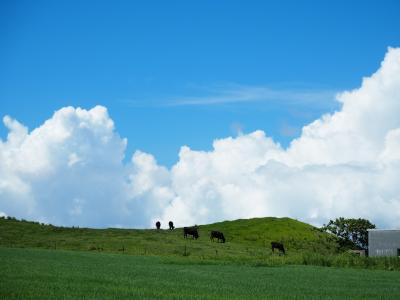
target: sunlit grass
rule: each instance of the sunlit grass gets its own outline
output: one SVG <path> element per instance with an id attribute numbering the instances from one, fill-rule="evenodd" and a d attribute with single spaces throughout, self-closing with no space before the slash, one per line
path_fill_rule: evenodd
<path id="1" fill-rule="evenodd" d="M 398 299 L 400 295 L 399 272 L 376 271 L 357 269 L 326 268 L 311 266 L 294 266 L 266 267 L 258 265 L 241 265 L 215 261 L 187 260 L 178 257 L 154 256 L 140 256 L 76 251 L 8 248 L 0 248 L 0 299 L 175 299 L 324 299 Z"/>
<path id="2" fill-rule="evenodd" d="M 59 227 L 31 222 L 0 218 L 0 247 L 29 248 L 37 248 L 57 250 L 75 250 L 101 253 L 108 252 L 128 255 L 161 256 L 172 259 L 178 259 L 180 263 L 220 263 L 242 265 L 274 266 L 287 265 L 313 265 L 331 267 L 342 267 L 393 270 L 400 270 L 400 259 L 387 257 L 379 258 L 358 257 L 354 255 L 339 252 L 334 239 L 329 235 L 320 231 L 316 228 L 307 224 L 287 218 L 262 218 L 224 222 L 207 225 L 199 226 L 200 239 L 184 239 L 182 229 L 178 228 L 172 231 L 166 230 L 104 229 L 72 228 Z M 270 241 L 279 241 L 284 243 L 287 255 L 272 254 L 270 247 Z M 224 243 L 211 242 L 208 235 L 211 230 L 223 231 L 228 242 Z"/>

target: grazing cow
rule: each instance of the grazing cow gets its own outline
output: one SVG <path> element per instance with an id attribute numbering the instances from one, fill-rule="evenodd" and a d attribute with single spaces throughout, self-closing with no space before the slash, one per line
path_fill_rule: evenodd
<path id="1" fill-rule="evenodd" d="M 158 220 L 156 223 L 156 227 L 158 231 L 159 230 L 161 226 L 161 224 Z"/>
<path id="2" fill-rule="evenodd" d="M 189 234 L 190 235 L 194 238 L 197 239 L 199 238 L 199 236 L 198 232 L 197 227 L 185 227 L 183 228 L 184 234 L 184 238 L 187 238 Z"/>
<path id="3" fill-rule="evenodd" d="M 271 242 L 271 246 L 272 250 L 273 253 L 275 249 L 278 249 L 280 254 L 281 252 L 284 254 L 285 254 L 285 250 L 283 244 L 278 242 Z"/>
<path id="4" fill-rule="evenodd" d="M 222 232 L 216 231 L 211 231 L 210 238 L 210 240 L 214 241 L 214 238 L 217 238 L 218 243 L 220 241 L 224 243 L 225 243 L 225 238 Z"/>
<path id="5" fill-rule="evenodd" d="M 172 221 L 169 221 L 169 229 L 172 230 L 175 228 Z"/>

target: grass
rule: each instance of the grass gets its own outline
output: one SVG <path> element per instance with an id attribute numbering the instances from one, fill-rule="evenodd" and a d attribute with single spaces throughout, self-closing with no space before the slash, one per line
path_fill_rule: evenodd
<path id="1" fill-rule="evenodd" d="M 9 247 L 25 247 L 51 249 L 78 250 L 102 249 L 107 252 L 121 252 L 136 255 L 155 255 L 180 256 L 185 253 L 193 257 L 208 258 L 220 257 L 230 259 L 241 258 L 245 260 L 264 256 L 270 252 L 270 241 L 282 241 L 289 253 L 296 253 L 300 251 L 317 251 L 324 254 L 331 254 L 336 252 L 336 244 L 328 234 L 320 232 L 316 227 L 288 218 L 260 218 L 244 220 L 229 221 L 207 225 L 199 226 L 200 237 L 198 240 L 184 239 L 182 229 L 178 228 L 173 231 L 164 230 L 111 229 L 72 228 L 52 226 L 31 222 L 0 218 L 0 246 Z M 210 242 L 209 235 L 210 230 L 218 230 L 223 232 L 227 240 L 226 244 Z"/>
<path id="2" fill-rule="evenodd" d="M 399 283 L 400 273 L 381 270 L 400 270 L 400 258 L 364 258 L 338 252 L 334 238 L 310 225 L 287 218 L 263 218 L 222 222 L 199 227 L 200 236 L 198 240 L 184 239 L 182 229 L 170 230 L 158 230 L 66 228 L 32 222 L 0 218 L 0 299 L 74 299 L 78 298 L 93 299 L 118 299 L 122 298 L 143 299 L 294 299 L 398 299 L 400 295 Z M 269 246 L 271 241 L 283 242 L 288 252 L 285 256 L 271 253 Z M 212 229 L 224 232 L 227 242 L 223 244 L 209 241 L 209 233 Z"/>
<path id="3" fill-rule="evenodd" d="M 370 270 L 328 268 L 307 266 L 258 267 L 247 265 L 212 263 L 187 263 L 184 259 L 175 257 L 156 257 L 75 251 L 32 249 L 0 248 L 0 299 L 127 299 L 263 299 L 267 298 L 278 299 L 400 299 L 399 273 L 393 272 Z"/>
<path id="4" fill-rule="evenodd" d="M 400 270 L 400 259 L 396 257 L 361 257 L 339 252 L 333 237 L 308 224 L 287 218 L 259 218 L 244 220 L 228 221 L 207 225 L 199 226 L 200 237 L 198 240 L 184 239 L 182 229 L 178 228 L 173 231 L 149 229 L 145 230 L 131 229 L 117 229 L 113 228 L 105 229 L 74 228 L 60 227 L 19 220 L 0 218 L 0 247 L 55 249 L 56 250 L 72 250 L 97 252 L 121 253 L 130 255 L 157 256 L 169 258 L 183 258 L 186 263 L 232 263 L 237 265 L 268 266 L 295 265 L 310 265 L 332 267 L 344 267 L 389 270 Z M 288 254 L 284 256 L 271 253 L 270 241 L 283 241 Z M 211 242 L 208 235 L 211 230 L 218 230 L 223 231 L 228 242 L 224 243 Z"/>

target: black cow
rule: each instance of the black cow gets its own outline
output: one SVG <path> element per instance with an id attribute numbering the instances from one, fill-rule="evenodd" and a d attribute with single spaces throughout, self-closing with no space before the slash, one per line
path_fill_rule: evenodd
<path id="1" fill-rule="evenodd" d="M 197 227 L 184 227 L 183 230 L 184 234 L 184 238 L 187 238 L 189 234 L 190 235 L 194 238 L 197 239 L 199 238 L 199 236 L 198 232 Z"/>
<path id="2" fill-rule="evenodd" d="M 172 230 L 175 228 L 172 221 L 169 221 L 169 229 Z"/>
<path id="3" fill-rule="evenodd" d="M 156 227 L 158 231 L 159 230 L 161 226 L 161 224 L 158 220 L 156 223 Z"/>
<path id="4" fill-rule="evenodd" d="M 211 231 L 210 238 L 210 240 L 214 241 L 214 238 L 217 238 L 218 242 L 220 241 L 224 243 L 225 243 L 225 238 L 222 232 L 216 231 Z"/>
<path id="5" fill-rule="evenodd" d="M 275 249 L 278 249 L 280 254 L 281 251 L 284 255 L 285 254 L 285 250 L 283 244 L 278 242 L 271 242 L 271 246 L 272 250 L 273 253 Z"/>

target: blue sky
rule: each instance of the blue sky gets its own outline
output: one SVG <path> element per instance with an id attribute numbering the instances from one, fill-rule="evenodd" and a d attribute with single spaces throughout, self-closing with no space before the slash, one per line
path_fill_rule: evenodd
<path id="1" fill-rule="evenodd" d="M 300 128 L 324 113 L 339 109 L 333 98 L 334 92 L 359 87 L 362 78 L 377 70 L 388 46 L 400 46 L 400 1 L 141 1 L 0 1 L 0 116 L 10 115 L 32 129 L 40 125 L 61 107 L 72 105 L 88 109 L 98 104 L 106 105 L 120 135 L 128 138 L 128 157 L 137 149 L 152 153 L 161 164 L 170 166 L 176 162 L 179 149 L 183 144 L 198 150 L 209 150 L 214 139 L 261 129 L 285 146 L 300 133 Z M 4 140 L 7 132 L 3 125 L 0 129 L 0 137 Z"/>

